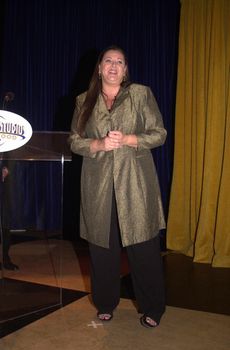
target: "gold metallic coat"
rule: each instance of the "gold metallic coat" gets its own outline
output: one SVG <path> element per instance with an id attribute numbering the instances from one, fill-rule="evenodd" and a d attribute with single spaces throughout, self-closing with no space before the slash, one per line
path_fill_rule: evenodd
<path id="1" fill-rule="evenodd" d="M 85 98 L 86 93 L 79 95 L 76 99 L 76 104 L 71 127 L 70 145 L 72 152 L 83 156 L 81 180 L 81 203 L 80 232 L 81 237 L 94 244 L 107 248 L 109 247 L 109 239 L 112 192 L 114 187 L 117 206 L 122 245 L 127 246 L 146 241 L 156 236 L 161 228 L 165 228 L 165 223 L 157 174 L 153 160 L 151 149 L 162 145 L 165 141 L 167 132 L 164 128 L 161 114 L 150 88 L 139 84 L 132 84 L 124 89 L 121 89 L 109 113 L 101 94 L 99 96 L 91 116 L 86 126 L 86 136 L 82 139 L 76 131 L 76 127 L 79 111 Z M 94 154 L 90 153 L 90 143 L 92 139 L 105 137 L 110 130 L 119 130 L 126 134 L 136 134 L 138 142 L 137 148 L 127 146 L 108 152 L 101 151 Z"/>

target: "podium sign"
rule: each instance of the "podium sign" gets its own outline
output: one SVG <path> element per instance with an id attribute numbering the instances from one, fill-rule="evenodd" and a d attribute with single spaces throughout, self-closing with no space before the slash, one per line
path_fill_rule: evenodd
<path id="1" fill-rule="evenodd" d="M 0 110 L 0 152 L 4 152 L 14 150 L 26 144 L 30 139 L 32 135 L 32 128 L 29 122 L 25 119 L 17 114 L 4 110 Z"/>

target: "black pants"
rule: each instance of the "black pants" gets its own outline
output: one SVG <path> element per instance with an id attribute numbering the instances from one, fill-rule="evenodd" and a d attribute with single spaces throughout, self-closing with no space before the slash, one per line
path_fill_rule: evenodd
<path id="1" fill-rule="evenodd" d="M 3 261 L 7 262 L 10 260 L 9 256 L 10 242 L 11 236 L 9 226 L 9 220 L 10 202 L 8 192 L 8 182 L 4 183 L 0 180 L 0 241 L 2 245 L 2 253 Z M 0 168 L 0 173 L 1 171 L 1 166 Z"/>
<path id="2" fill-rule="evenodd" d="M 160 248 L 159 236 L 148 241 L 126 247 L 129 261 L 134 291 L 139 311 L 140 312 L 152 318 L 159 324 L 161 317 L 165 310 L 165 291 L 163 269 Z M 94 304 L 99 312 L 104 313 L 113 311 L 119 303 L 120 297 L 120 278 L 121 248 L 120 236 L 117 219 L 115 200 L 113 200 L 111 218 L 110 241 L 110 245 L 109 249 L 104 248 L 90 243 L 89 247 L 91 258 L 91 279 L 92 297 Z"/>

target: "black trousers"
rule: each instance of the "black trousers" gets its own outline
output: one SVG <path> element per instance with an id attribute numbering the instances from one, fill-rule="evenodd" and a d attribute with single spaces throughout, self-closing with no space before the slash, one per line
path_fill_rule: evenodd
<path id="1" fill-rule="evenodd" d="M 152 318 L 158 323 L 165 310 L 165 285 L 164 280 L 162 259 L 161 255 L 159 238 L 158 236 L 148 241 L 126 247 L 135 296 L 138 307 L 138 311 Z M 99 312 L 104 313 L 111 312 L 116 308 L 119 303 L 120 297 L 120 281 L 121 259 L 121 244 L 119 228 L 117 216 L 115 199 L 113 201 L 111 217 L 110 242 L 110 247 L 108 249 L 89 243 L 89 248 L 91 259 L 91 277 L 92 299 L 94 304 Z"/>
<path id="2" fill-rule="evenodd" d="M 9 186 L 7 181 L 3 183 L 0 179 L 0 241 L 2 245 L 2 254 L 3 260 L 4 262 L 8 262 L 10 260 L 9 253 L 11 242 L 10 243 L 11 237 L 9 226 L 9 221 L 10 201 L 8 192 L 9 190 Z M 2 170 L 0 166 L 0 168 L 0 174 Z"/>

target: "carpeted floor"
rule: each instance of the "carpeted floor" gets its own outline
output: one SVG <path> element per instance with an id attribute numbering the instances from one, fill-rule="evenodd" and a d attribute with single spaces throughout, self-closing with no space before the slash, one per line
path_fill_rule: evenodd
<path id="1" fill-rule="evenodd" d="M 163 350 L 228 350 L 230 342 L 230 319 L 228 316 L 173 307 L 168 306 L 165 314 L 162 319 L 160 326 L 153 330 L 142 327 L 139 322 L 139 317 L 131 301 L 127 299 L 121 299 L 119 306 L 115 312 L 113 320 L 107 323 L 103 323 L 97 320 L 95 316 L 95 310 L 90 301 L 88 295 L 60 309 L 1 339 L 0 349 L 3 350 L 75 350 L 134 350 L 146 350 L 150 349 Z"/>
<path id="2" fill-rule="evenodd" d="M 91 302 L 89 275 L 89 258 L 87 247 L 79 245 L 75 248 L 71 242 L 51 239 L 47 250 L 45 241 L 17 243 L 12 248 L 13 261 L 21 267 L 19 271 L 7 272 L 4 281 L 0 281 L 1 289 L 0 308 L 1 320 L 0 329 L 1 333 L 0 350 L 76 350 L 80 349 L 93 350 L 143 349 L 170 350 L 228 350 L 230 343 L 230 300 L 229 296 L 230 284 L 230 269 L 213 269 L 210 265 L 194 264 L 191 259 L 182 255 L 170 253 L 163 255 L 166 281 L 167 301 L 167 308 L 159 327 L 153 330 L 146 329 L 140 325 L 139 318 L 135 305 L 131 280 L 126 255 L 122 256 L 121 287 L 121 300 L 112 321 L 104 324 L 96 319 L 96 311 Z M 60 277 L 60 252 L 61 250 L 62 272 Z M 62 294 L 57 287 L 61 282 L 62 288 Z M 56 276 L 52 275 L 55 271 L 59 272 Z"/>

